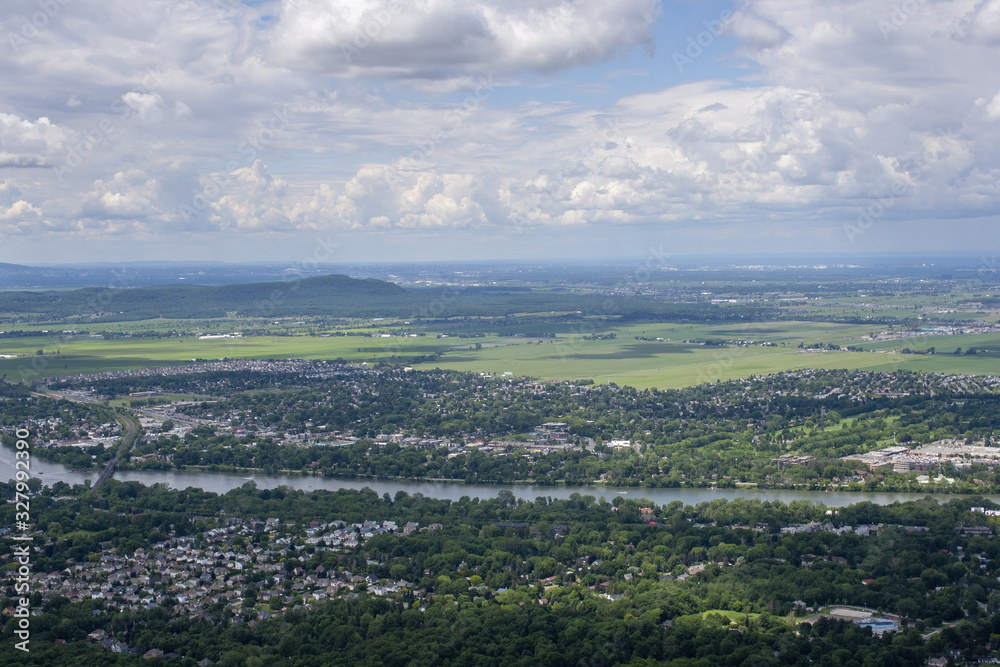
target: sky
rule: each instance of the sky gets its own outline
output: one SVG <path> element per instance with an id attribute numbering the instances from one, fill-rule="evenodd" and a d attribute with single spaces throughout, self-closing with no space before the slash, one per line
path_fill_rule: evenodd
<path id="1" fill-rule="evenodd" d="M 319 266 L 330 262 L 562 258 L 688 254 L 944 251 L 996 252 L 1000 191 L 1000 0 L 739 0 L 735 2 L 630 0 L 5 0 L 0 7 L 0 261 L 18 263 L 154 260 L 289 261 Z"/>

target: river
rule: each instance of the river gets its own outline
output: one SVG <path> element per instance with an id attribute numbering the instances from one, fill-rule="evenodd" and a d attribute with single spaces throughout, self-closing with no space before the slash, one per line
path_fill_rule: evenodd
<path id="1" fill-rule="evenodd" d="M 572 494 L 589 495 L 610 500 L 619 495 L 632 498 L 646 498 L 661 506 L 678 499 L 688 506 L 716 499 L 743 498 L 785 502 L 805 500 L 835 508 L 864 501 L 883 505 L 926 497 L 925 494 L 863 492 L 857 493 L 759 489 L 753 488 L 724 489 L 611 487 L 607 486 L 546 486 L 526 484 L 481 484 L 473 485 L 451 482 L 437 482 L 358 480 L 295 475 L 190 471 L 168 471 L 116 471 L 113 478 L 122 481 L 137 481 L 147 485 L 163 483 L 174 489 L 193 487 L 220 494 L 241 486 L 251 480 L 260 488 L 274 488 L 282 485 L 305 491 L 371 488 L 380 495 L 387 493 L 391 496 L 401 490 L 412 495 L 417 493 L 440 499 L 456 500 L 464 496 L 483 498 L 495 497 L 501 490 L 509 490 L 518 498 L 533 500 L 538 496 L 566 499 Z M 31 475 L 49 486 L 60 480 L 72 485 L 95 481 L 101 471 L 72 470 L 60 464 L 31 457 Z M 15 451 L 0 446 L 0 479 L 7 480 L 14 476 Z M 955 497 L 938 494 L 933 496 L 940 501 Z M 1000 500 L 999 496 L 989 496 L 994 501 Z"/>

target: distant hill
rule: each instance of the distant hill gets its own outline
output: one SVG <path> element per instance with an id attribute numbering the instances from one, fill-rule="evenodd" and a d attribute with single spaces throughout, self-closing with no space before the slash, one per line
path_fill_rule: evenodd
<path id="1" fill-rule="evenodd" d="M 354 316 L 362 317 L 390 314 L 405 314 L 426 300 L 392 283 L 373 279 L 354 279 L 341 274 L 296 280 L 217 286 L 179 285 L 144 287 L 132 289 L 88 288 L 65 291 L 19 292 L 0 293 L 0 315 L 24 314 L 35 319 L 83 317 L 104 320 L 128 320 L 154 318 L 207 318 L 224 317 L 230 313 L 246 317 L 267 317 L 309 315 Z"/>
<path id="2" fill-rule="evenodd" d="M 9 275 L 13 274 L 20 275 L 33 273 L 37 271 L 34 267 L 0 262 L 0 275 Z"/>
<path id="3" fill-rule="evenodd" d="M 392 283 L 371 278 L 357 279 L 341 274 L 291 280 L 221 285 L 168 285 L 127 288 L 92 287 L 61 291 L 0 291 L 0 321 L 72 321 L 102 322 L 165 318 L 175 319 L 241 317 L 396 317 L 423 321 L 459 317 L 505 317 L 521 313 L 532 313 L 562 322 L 573 321 L 631 321 L 680 320 L 703 321 L 756 320 L 776 315 L 769 309 L 751 305 L 722 308 L 714 304 L 673 303 L 641 298 L 613 298 L 598 294 L 577 294 L 562 290 L 531 289 L 520 287 L 446 287 L 406 289 Z M 502 332 L 520 317 L 493 324 Z"/>

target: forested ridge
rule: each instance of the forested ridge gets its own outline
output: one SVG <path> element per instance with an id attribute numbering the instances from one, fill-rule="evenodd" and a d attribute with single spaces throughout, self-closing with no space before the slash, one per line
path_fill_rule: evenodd
<path id="1" fill-rule="evenodd" d="M 234 311 L 245 315 L 266 317 L 293 314 L 335 314 L 364 316 L 371 313 L 371 299 L 377 299 L 383 309 L 405 309 L 418 303 L 410 293 L 395 284 L 373 279 L 354 279 L 341 274 L 296 280 L 218 286 L 178 285 L 142 287 L 133 289 L 94 287 L 63 291 L 19 292 L 0 292 L 0 313 L 19 313 L 42 319 L 98 316 L 99 321 L 137 320 L 161 317 L 172 318 L 220 318 Z"/>
<path id="2" fill-rule="evenodd" d="M 405 289 L 393 283 L 370 278 L 356 279 L 341 274 L 279 281 L 218 286 L 183 285 L 151 286 L 134 288 L 94 287 L 62 291 L 24 291 L 0 292 L 0 314 L 13 321 L 76 320 L 110 322 L 165 318 L 224 318 L 233 313 L 241 317 L 323 316 L 345 318 L 399 317 L 429 320 L 452 317 L 494 317 L 526 312 L 579 311 L 624 322 L 650 320 L 742 321 L 776 315 L 774 308 L 758 306 L 723 307 L 709 303 L 671 302 L 626 296 L 610 299 L 598 294 L 518 287 L 461 287 Z M 584 321 L 582 317 L 561 315 L 555 321 Z"/>

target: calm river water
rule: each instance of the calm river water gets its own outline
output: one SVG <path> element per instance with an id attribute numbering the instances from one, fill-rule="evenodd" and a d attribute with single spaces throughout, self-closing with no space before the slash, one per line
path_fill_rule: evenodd
<path id="1" fill-rule="evenodd" d="M 282 485 L 305 491 L 372 488 L 380 495 L 387 493 L 393 496 L 399 490 L 441 499 L 456 500 L 464 496 L 483 498 L 495 497 L 501 490 L 509 490 L 518 498 L 532 500 L 540 496 L 564 499 L 575 493 L 611 500 L 617 495 L 636 498 L 645 498 L 662 505 L 678 499 L 688 506 L 720 498 L 756 498 L 762 500 L 779 500 L 786 503 L 795 500 L 807 500 L 836 508 L 863 501 L 884 505 L 922 498 L 924 494 L 908 493 L 858 493 L 752 489 L 679 489 L 623 488 L 603 486 L 585 486 L 573 487 L 557 486 L 488 484 L 468 485 L 463 483 L 365 480 L 357 480 L 294 475 L 256 474 L 191 471 L 117 471 L 113 478 L 123 481 L 138 481 L 146 485 L 164 483 L 175 489 L 194 487 L 221 494 L 239 487 L 251 479 L 260 488 L 272 488 Z M 59 464 L 31 457 L 31 474 L 48 486 L 60 480 L 69 484 L 92 482 L 98 477 L 99 471 L 76 471 Z M 0 480 L 8 480 L 14 477 L 14 451 L 0 446 Z M 950 496 L 934 495 L 939 500 L 946 500 Z"/>

